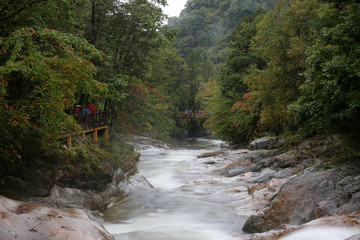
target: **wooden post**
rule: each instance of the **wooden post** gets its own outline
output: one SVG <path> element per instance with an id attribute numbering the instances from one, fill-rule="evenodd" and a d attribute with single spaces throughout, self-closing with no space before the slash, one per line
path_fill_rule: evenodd
<path id="1" fill-rule="evenodd" d="M 97 129 L 94 129 L 93 136 L 93 141 L 96 142 L 97 142 L 98 138 L 97 133 Z"/>
<path id="2" fill-rule="evenodd" d="M 67 139 L 67 147 L 70 148 L 71 148 L 72 142 L 71 134 Z"/>
<path id="3" fill-rule="evenodd" d="M 104 139 L 105 137 L 104 141 L 106 145 L 107 144 L 109 143 L 109 131 L 108 126 L 106 126 L 104 134 Z"/>

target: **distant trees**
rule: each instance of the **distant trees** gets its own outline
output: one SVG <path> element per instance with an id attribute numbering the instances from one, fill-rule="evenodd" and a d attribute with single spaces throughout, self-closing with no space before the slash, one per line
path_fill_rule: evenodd
<path id="1" fill-rule="evenodd" d="M 266 134 L 289 134 L 300 133 L 304 136 L 322 133 L 341 133 L 359 142 L 357 126 L 356 122 L 359 121 L 359 84 L 357 43 L 358 35 L 357 26 L 360 4 L 351 2 L 320 2 L 316 0 L 309 0 L 303 1 L 294 0 L 290 1 L 277 1 L 275 8 L 266 13 L 245 18 L 240 22 L 230 38 L 226 60 L 218 80 L 219 92 L 212 98 L 213 116 L 208 122 L 208 127 L 222 137 L 236 143 L 248 141 L 254 137 Z"/>
<path id="2" fill-rule="evenodd" d="M 237 22 L 245 16 L 255 11 L 261 7 L 268 10 L 272 7 L 272 1 L 255 0 L 243 1 L 239 1 L 217 0 L 213 1 L 203 0 L 189 0 L 185 8 L 181 13 L 179 18 L 171 18 L 168 26 L 172 29 L 179 29 L 179 33 L 176 38 L 174 46 L 181 55 L 187 62 L 188 70 L 192 71 L 191 75 L 188 75 L 192 82 L 192 86 L 189 90 L 191 97 L 191 102 L 186 106 L 197 106 L 194 108 L 211 110 L 209 98 L 209 93 L 213 94 L 218 93 L 219 89 L 209 89 L 214 87 L 214 81 L 220 70 L 219 65 L 225 61 L 225 49 L 226 45 L 229 40 L 228 37 L 235 28 Z M 242 81 L 236 82 L 229 78 L 236 78 L 236 73 L 229 73 L 233 70 L 224 70 L 228 73 L 221 73 L 220 91 L 225 94 L 227 88 L 232 92 L 236 92 L 242 83 Z M 228 116 L 222 115 L 217 117 L 222 123 L 230 125 L 227 127 L 216 128 L 220 125 L 215 124 L 211 129 L 215 129 L 219 132 L 225 131 L 227 134 L 218 134 L 224 136 L 233 132 L 233 120 L 223 120 Z M 222 95 L 216 95 L 220 98 L 217 99 L 218 107 L 222 108 L 222 101 L 231 107 L 226 106 L 222 111 L 229 110 L 239 97 L 234 95 L 229 98 L 230 92 L 226 94 L 227 99 L 222 99 Z M 234 61 L 233 68 L 249 67 L 249 62 L 240 63 L 242 57 L 247 58 L 247 50 L 235 60 L 230 60 L 229 57 L 227 61 Z M 194 55 L 198 58 L 196 76 L 191 63 Z M 239 67 L 235 66 L 235 62 L 243 65 Z M 234 51 L 233 55 L 238 54 Z M 239 136 L 235 132 L 234 135 Z"/>
<path id="3" fill-rule="evenodd" d="M 258 73 L 261 79 L 250 83 L 260 94 L 262 106 L 260 114 L 260 126 L 262 131 L 279 134 L 287 130 L 292 130 L 293 118 L 293 114 L 288 111 L 288 105 L 296 100 L 300 94 L 300 86 L 304 83 L 304 78 L 302 74 L 305 70 L 306 53 L 307 49 L 314 43 L 314 35 L 311 26 L 311 21 L 318 15 L 319 4 L 316 0 L 294 1 L 278 1 L 274 10 L 269 11 L 259 23 L 257 26 L 257 33 L 252 42 L 251 49 L 260 57 L 266 61 L 267 67 Z"/>
<path id="4" fill-rule="evenodd" d="M 300 87 L 304 82 L 303 72 L 305 71 L 306 51 L 314 42 L 315 37 L 311 28 L 311 22 L 317 15 L 319 4 L 316 0 L 301 1 L 293 0 L 289 1 L 278 1 L 274 9 L 265 14 L 261 11 L 243 19 L 238 25 L 230 39 L 229 49 L 219 82 L 222 97 L 227 99 L 226 104 L 232 117 L 228 123 L 227 132 L 231 131 L 230 140 L 234 142 L 245 142 L 264 133 L 278 134 L 296 130 L 294 113 L 288 110 L 289 105 L 298 99 L 300 95 Z M 209 121 L 209 129 L 217 129 L 219 124 L 214 118 Z M 215 116 L 224 114 L 223 107 L 220 111 L 216 106 L 213 110 Z M 225 134 L 220 132 L 220 136 Z"/>
<path id="5" fill-rule="evenodd" d="M 212 0 L 188 0 L 186 7 L 182 12 L 179 18 L 173 18 L 169 20 L 169 28 L 180 28 L 180 31 L 176 39 L 175 44 L 176 48 L 185 59 L 192 50 L 199 53 L 201 57 L 216 64 L 221 63 L 224 59 L 223 51 L 227 36 L 234 30 L 237 23 L 242 17 L 255 11 L 259 8 L 263 8 L 269 10 L 272 6 L 273 1 L 255 0 L 244 1 Z"/>
<path id="6" fill-rule="evenodd" d="M 218 81 L 219 90 L 213 97 L 213 101 L 210 101 L 210 107 L 213 113 L 211 118 L 207 123 L 210 130 L 215 132 L 217 136 L 236 143 L 243 142 L 257 134 L 258 129 L 258 125 L 260 106 L 258 93 L 256 89 L 250 89 L 246 79 L 250 77 L 249 73 L 250 67 L 261 69 L 265 67 L 265 61 L 263 60 L 250 50 L 250 44 L 252 39 L 256 33 L 256 24 L 262 19 L 264 12 L 260 10 L 253 15 L 245 17 L 240 21 L 235 30 L 229 38 L 231 42 L 228 44 L 226 61 L 221 69 Z"/>

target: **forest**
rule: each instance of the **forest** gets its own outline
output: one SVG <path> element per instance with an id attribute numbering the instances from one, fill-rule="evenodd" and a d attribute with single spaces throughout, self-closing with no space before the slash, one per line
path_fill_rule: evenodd
<path id="1" fill-rule="evenodd" d="M 264 136 L 285 136 L 289 142 L 298 142 L 303 139 L 320 135 L 340 134 L 350 147 L 357 149 L 360 143 L 358 123 L 360 118 L 360 48 L 360 4 L 355 1 L 319 0 L 189 0 L 179 17 L 167 18 L 161 8 L 167 0 L 5 0 L 0 2 L 0 116 L 0 193 L 10 195 L 40 185 L 50 185 L 57 181 L 53 175 L 60 166 L 75 175 L 79 165 L 83 176 L 91 178 L 98 173 L 104 161 L 119 162 L 125 148 L 122 138 L 129 134 L 144 135 L 163 140 L 179 137 L 195 136 L 203 131 L 201 123 L 188 119 L 176 118 L 179 113 L 189 109 L 212 113 L 203 126 L 217 137 L 235 144 L 245 144 L 254 139 Z M 110 111 L 110 143 L 94 143 L 82 137 L 69 150 L 60 139 L 64 134 L 81 131 L 81 127 L 67 110 L 78 104 L 84 106 L 91 101 L 100 110 Z"/>
<path id="2" fill-rule="evenodd" d="M 200 85 L 196 98 L 202 106 L 212 112 L 212 117 L 206 123 L 208 130 L 215 132 L 216 136 L 231 142 L 241 144 L 262 136 L 286 136 L 291 141 L 300 141 L 305 138 L 322 135 L 340 134 L 345 142 L 356 149 L 359 143 L 357 122 L 359 118 L 359 82 L 357 40 L 359 36 L 357 17 L 360 5 L 354 1 L 315 1 L 311 0 L 299 1 L 204 1 L 188 1 L 187 7 L 178 18 L 171 18 L 168 26 L 181 28 L 174 45 L 183 57 L 191 56 L 195 52 L 202 64 L 201 72 L 211 69 L 206 75 L 199 76 Z"/>

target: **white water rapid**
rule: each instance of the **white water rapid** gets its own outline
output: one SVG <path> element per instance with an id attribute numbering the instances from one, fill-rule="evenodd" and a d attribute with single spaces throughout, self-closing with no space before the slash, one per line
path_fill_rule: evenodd
<path id="1" fill-rule="evenodd" d="M 204 164 L 203 160 L 196 157 L 204 152 L 217 150 L 221 142 L 207 139 L 198 139 L 185 147 L 177 150 L 151 147 L 141 151 L 141 157 L 138 166 L 140 174 L 131 177 L 129 185 L 122 187 L 130 190 L 130 196 L 107 210 L 104 215 L 106 221 L 105 228 L 118 240 L 240 240 L 249 239 L 248 235 L 244 234 L 241 229 L 247 218 L 256 212 L 252 209 L 252 200 L 247 191 L 247 185 L 237 177 L 229 178 L 212 173 L 215 168 L 212 164 Z M 298 237 L 286 238 L 286 240 L 297 240 L 314 239 L 302 236 Z M 154 187 L 152 188 L 142 179 L 141 174 Z M 341 238 L 331 238 L 335 240 L 341 240 Z"/>

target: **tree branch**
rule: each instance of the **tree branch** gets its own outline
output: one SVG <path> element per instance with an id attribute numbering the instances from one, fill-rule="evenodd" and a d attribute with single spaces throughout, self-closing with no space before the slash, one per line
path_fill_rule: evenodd
<path id="1" fill-rule="evenodd" d="M 15 17 L 16 16 L 20 14 L 25 10 L 32 7 L 33 5 L 48 1 L 49 0 L 35 0 L 31 2 L 26 5 L 25 5 L 11 14 L 7 16 L 1 17 L 0 16 L 0 21 L 8 20 Z M 5 9 L 5 10 L 12 4 L 9 4 L 2 9 L 2 10 Z"/>

